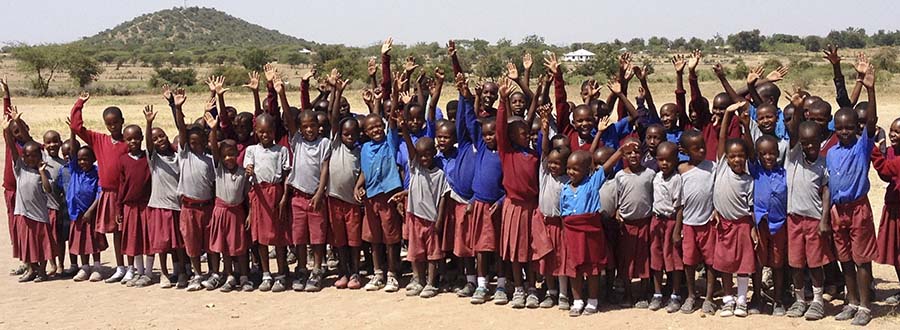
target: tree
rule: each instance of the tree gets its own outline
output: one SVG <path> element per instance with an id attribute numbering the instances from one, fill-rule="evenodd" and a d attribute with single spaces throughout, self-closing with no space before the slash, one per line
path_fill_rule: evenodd
<path id="1" fill-rule="evenodd" d="M 763 39 L 758 29 L 750 31 L 742 31 L 728 37 L 728 42 L 736 51 L 747 52 L 757 52 L 761 50 L 761 46 Z"/>
<path id="2" fill-rule="evenodd" d="M 492 54 L 482 59 L 476 64 L 475 73 L 480 76 L 484 78 L 495 78 L 499 77 L 504 73 L 505 67 L 505 62 L 500 59 L 499 57 L 494 54 Z"/>
<path id="3" fill-rule="evenodd" d="M 897 38 L 897 32 L 887 32 L 884 30 L 879 30 L 877 33 L 872 35 L 870 39 L 875 45 L 882 46 L 892 46 L 899 41 Z"/>
<path id="4" fill-rule="evenodd" d="M 807 51 L 813 51 L 817 52 L 823 49 L 823 39 L 818 36 L 807 36 L 802 39 L 801 43 Z"/>
<path id="5" fill-rule="evenodd" d="M 240 64 L 249 70 L 262 71 L 264 65 L 270 61 L 270 54 L 266 50 L 258 48 L 252 47 L 241 53 Z"/>
<path id="6" fill-rule="evenodd" d="M 75 85 L 80 88 L 83 88 L 92 82 L 96 80 L 97 76 L 103 72 L 103 69 L 100 65 L 97 60 L 90 56 L 82 49 L 73 46 L 69 46 L 65 55 L 63 67 L 74 81 Z"/>
<path id="7" fill-rule="evenodd" d="M 32 88 L 38 91 L 40 96 L 46 96 L 49 89 L 49 83 L 64 64 L 64 56 L 65 52 L 63 47 L 57 45 L 37 46 L 31 46 L 22 44 L 16 46 L 11 50 L 13 57 L 19 61 L 19 69 L 29 75 L 34 75 L 31 79 Z"/>
<path id="8" fill-rule="evenodd" d="M 310 64 L 310 59 L 307 54 L 300 53 L 296 51 L 290 51 L 285 57 L 285 62 L 292 66 L 300 65 L 305 64 Z"/>
<path id="9" fill-rule="evenodd" d="M 846 30 L 838 31 L 833 30 L 825 37 L 829 44 L 836 45 L 845 48 L 865 48 L 868 38 L 864 29 L 849 27 Z"/>
<path id="10" fill-rule="evenodd" d="M 176 86 L 192 86 L 197 83 L 196 72 L 192 69 L 177 70 L 169 68 L 157 68 L 149 81 L 150 87 L 156 88 L 166 83 Z"/>

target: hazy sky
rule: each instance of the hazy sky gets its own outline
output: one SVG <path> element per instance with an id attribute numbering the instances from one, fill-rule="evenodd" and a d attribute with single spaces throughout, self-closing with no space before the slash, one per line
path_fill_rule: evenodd
<path id="1" fill-rule="evenodd" d="M 759 29 L 765 34 L 778 33 L 826 35 L 831 29 L 843 29 L 849 26 L 865 28 L 869 33 L 882 29 L 900 29 L 897 21 L 898 1 L 783 0 L 779 1 L 749 0 L 698 1 L 694 0 L 623 0 L 624 7 L 615 7 L 611 1 L 583 0 L 571 1 L 537 0 L 502 1 L 484 0 L 459 0 L 451 1 L 413 0 L 349 1 L 327 0 L 210 1 L 188 0 L 187 6 L 213 7 L 250 22 L 294 36 L 318 42 L 363 46 L 375 43 L 391 34 L 397 43 L 413 43 L 419 41 L 445 41 L 451 38 L 479 38 L 493 42 L 503 37 L 516 41 L 529 34 L 541 34 L 549 43 L 560 44 L 583 41 L 602 42 L 617 38 L 624 41 L 634 37 L 664 36 L 671 38 L 696 36 L 707 39 L 718 33 L 725 35 L 742 30 Z M 67 42 L 89 36 L 145 13 L 183 5 L 183 1 L 168 0 L 148 1 L 126 0 L 2 0 L 0 42 L 20 41 L 30 43 Z"/>

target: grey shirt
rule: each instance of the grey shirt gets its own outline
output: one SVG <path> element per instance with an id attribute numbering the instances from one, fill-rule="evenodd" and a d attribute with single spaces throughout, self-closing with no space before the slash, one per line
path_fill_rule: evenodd
<path id="1" fill-rule="evenodd" d="M 341 141 L 339 136 L 334 136 L 330 148 L 328 195 L 351 204 L 359 204 L 355 197 L 354 189 L 361 170 L 360 163 L 360 151 L 359 147 L 349 148 Z"/>
<path id="2" fill-rule="evenodd" d="M 676 172 L 667 178 L 665 178 L 663 172 L 659 172 L 654 176 L 653 183 L 653 212 L 657 215 L 670 218 L 674 218 L 677 208 L 682 206 L 683 199 L 682 196 L 682 177 Z"/>
<path id="3" fill-rule="evenodd" d="M 653 180 L 655 173 L 652 169 L 646 168 L 638 173 L 631 173 L 623 170 L 615 175 L 617 190 L 618 209 L 620 217 L 624 220 L 637 220 L 647 218 L 652 215 L 653 191 Z"/>
<path id="4" fill-rule="evenodd" d="M 558 217 L 561 215 L 560 206 L 560 194 L 564 186 L 569 180 L 568 175 L 556 176 L 552 175 L 548 169 L 548 161 L 543 158 L 539 170 L 539 197 L 538 202 L 540 211 L 544 216 L 551 217 Z"/>
<path id="5" fill-rule="evenodd" d="M 416 161 L 410 162 L 410 180 L 407 205 L 407 211 L 422 219 L 435 222 L 438 215 L 438 207 L 441 197 L 446 193 L 450 191 L 450 187 L 444 172 L 440 168 L 436 167 L 429 169 L 421 167 Z"/>
<path id="6" fill-rule="evenodd" d="M 291 145 L 294 153 L 292 165 L 293 169 L 288 179 L 289 184 L 293 187 L 307 194 L 315 194 L 318 188 L 323 163 L 331 156 L 331 144 L 330 139 L 321 137 L 314 141 L 308 141 L 303 138 L 301 134 L 295 134 L 291 140 Z"/>
<path id="7" fill-rule="evenodd" d="M 227 170 L 221 162 L 218 162 L 215 171 L 215 196 L 228 204 L 235 205 L 243 203 L 250 186 L 246 176 L 246 170 L 242 167 L 238 166 L 232 171 Z"/>
<path id="8" fill-rule="evenodd" d="M 21 159 L 16 159 L 13 164 L 16 181 L 16 189 L 14 215 L 20 215 L 32 220 L 44 223 L 49 223 L 48 206 L 48 196 L 43 189 L 40 173 L 37 169 L 28 168 Z"/>
<path id="9" fill-rule="evenodd" d="M 154 151 L 147 158 L 151 173 L 151 192 L 148 207 L 178 211 L 180 210 L 180 199 L 177 192 L 180 172 L 178 157 L 174 154 L 168 156 L 160 154 Z"/>
<path id="10" fill-rule="evenodd" d="M 752 177 L 749 173 L 749 166 L 745 164 L 745 173 L 741 174 L 735 173 L 727 163 L 724 155 L 717 160 L 713 199 L 714 208 L 719 214 L 721 219 L 730 220 L 736 220 L 743 217 L 752 215 L 753 198 L 754 190 L 754 181 Z"/>
<path id="11" fill-rule="evenodd" d="M 289 150 L 284 146 L 277 144 L 267 147 L 258 144 L 246 147 L 243 162 L 244 169 L 253 164 L 254 182 L 260 183 L 264 182 L 269 183 L 275 183 L 279 184 L 284 182 L 284 173 L 291 170 Z"/>
<path id="12" fill-rule="evenodd" d="M 211 200 L 214 194 L 215 171 L 212 157 L 209 153 L 197 154 L 191 152 L 188 146 L 184 145 L 178 152 L 178 159 L 180 171 L 177 191 L 179 195 L 196 200 L 204 201 Z"/>
<path id="13" fill-rule="evenodd" d="M 815 162 L 811 163 L 807 161 L 799 143 L 790 150 L 785 168 L 786 169 L 788 198 L 787 207 L 788 214 L 794 214 L 819 219 L 821 219 L 823 212 L 821 193 L 822 189 L 828 185 L 829 175 L 826 166 L 825 157 L 819 156 Z"/>
<path id="14" fill-rule="evenodd" d="M 617 191 L 616 180 L 605 180 L 605 181 L 599 190 L 600 204 L 600 211 L 610 217 L 615 216 L 618 204 L 617 201 Z"/>
<path id="15" fill-rule="evenodd" d="M 65 166 L 65 161 L 59 157 L 53 157 L 44 152 L 43 155 L 43 160 L 47 165 L 48 177 L 53 190 L 48 197 L 48 203 L 47 205 L 50 209 L 59 211 L 65 204 L 65 197 L 64 192 L 60 189 L 56 183 L 58 179 L 61 168 Z"/>
<path id="16" fill-rule="evenodd" d="M 683 225 L 700 226 L 706 224 L 711 218 L 713 211 L 713 192 L 715 177 L 715 163 L 705 160 L 692 168 L 680 174 L 682 179 L 683 215 Z"/>

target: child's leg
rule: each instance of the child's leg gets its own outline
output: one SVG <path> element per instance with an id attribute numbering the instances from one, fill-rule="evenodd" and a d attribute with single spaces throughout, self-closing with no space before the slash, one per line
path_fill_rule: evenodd
<path id="1" fill-rule="evenodd" d="M 169 275 L 167 263 L 167 253 L 160 253 L 158 254 L 160 261 L 160 271 L 161 277 L 169 277 Z"/>
<path id="2" fill-rule="evenodd" d="M 306 244 L 302 244 L 298 245 L 293 246 L 294 253 L 297 259 L 297 269 L 301 272 L 308 272 L 308 250 Z"/>
<path id="3" fill-rule="evenodd" d="M 747 303 L 746 299 L 749 286 L 750 274 L 737 274 L 737 303 L 742 305 Z"/>
<path id="4" fill-rule="evenodd" d="M 858 285 L 857 289 L 859 296 L 859 306 L 866 308 L 871 308 L 870 304 L 871 302 L 871 297 L 870 295 L 872 291 L 870 289 L 872 281 L 872 272 L 871 268 L 872 266 L 871 262 L 867 262 L 857 266 L 857 281 Z"/>
<path id="5" fill-rule="evenodd" d="M 716 276 L 720 274 L 715 272 L 711 267 L 707 266 L 706 271 L 706 292 L 705 297 L 706 301 L 712 302 L 714 298 L 716 280 Z M 723 287 L 724 285 L 724 277 L 723 279 Z M 729 284 L 730 282 L 730 276 L 729 278 Z"/>
<path id="6" fill-rule="evenodd" d="M 846 284 L 846 294 L 849 304 L 856 306 L 859 306 L 860 302 L 860 291 L 861 286 L 859 286 L 856 264 L 850 261 L 848 262 L 841 262 L 841 268 L 843 271 L 843 277 Z"/>
<path id="7" fill-rule="evenodd" d="M 583 294 L 584 282 L 584 278 L 581 273 L 574 277 L 570 277 L 569 280 L 571 284 L 572 288 L 573 303 L 577 305 L 583 306 L 584 300 Z"/>
<path id="8" fill-rule="evenodd" d="M 276 256 L 276 261 L 278 269 L 278 275 L 287 275 L 289 272 L 289 266 L 287 262 L 287 246 L 275 246 Z"/>
<path id="9" fill-rule="evenodd" d="M 785 269 L 782 267 L 772 269 L 774 278 L 774 289 L 773 298 L 776 304 L 783 306 L 784 284 L 784 273 Z M 756 293 L 753 294 L 756 295 Z"/>
<path id="10" fill-rule="evenodd" d="M 91 255 L 95 266 L 99 268 L 101 264 L 101 254 L 99 253 L 95 253 Z M 86 261 L 85 264 L 88 264 Z"/>
<path id="11" fill-rule="evenodd" d="M 209 251 L 207 252 L 208 256 L 208 273 L 211 274 L 215 274 L 219 273 L 219 264 L 221 259 L 221 255 L 222 254 Z M 198 272 L 199 274 L 199 269 Z"/>
<path id="12" fill-rule="evenodd" d="M 91 255 L 87 254 L 83 255 L 81 255 L 79 256 L 81 260 L 82 266 L 84 266 L 85 267 L 90 265 L 90 259 Z"/>
<path id="13" fill-rule="evenodd" d="M 670 277 L 671 281 L 671 296 L 680 296 L 681 291 L 682 279 L 683 275 L 684 275 L 683 271 L 676 270 L 672 272 L 668 273 Z"/>
<path id="14" fill-rule="evenodd" d="M 326 246 L 323 244 L 312 244 L 312 249 L 314 257 L 314 268 L 317 272 L 321 270 L 325 255 L 326 250 Z"/>
<path id="15" fill-rule="evenodd" d="M 516 290 L 524 289 L 523 276 L 523 268 L 521 262 L 511 262 L 512 268 L 512 274 L 514 285 Z"/>
<path id="16" fill-rule="evenodd" d="M 651 273 L 652 273 L 653 281 L 654 295 L 658 295 L 661 296 L 662 294 L 662 288 L 663 272 L 661 271 L 652 270 Z"/>
<path id="17" fill-rule="evenodd" d="M 734 290 L 733 275 L 732 273 L 720 273 L 721 275 L 722 282 L 724 295 L 723 302 L 727 303 L 729 301 L 725 301 L 725 299 L 733 299 L 735 294 Z"/>
<path id="18" fill-rule="evenodd" d="M 800 301 L 805 301 L 804 288 L 805 284 L 804 277 L 804 269 L 800 268 L 792 268 L 791 277 L 792 277 L 793 291 L 795 300 Z M 821 270 L 821 268 L 816 268 L 814 269 L 810 269 L 810 273 L 813 279 L 813 287 L 821 287 L 824 278 L 824 274 Z M 816 273 L 820 274 L 817 282 L 816 280 Z"/>
<path id="19" fill-rule="evenodd" d="M 600 275 L 594 275 L 592 276 L 588 276 L 587 281 L 588 279 L 588 295 L 589 301 L 593 300 L 594 304 L 594 307 L 596 307 L 597 300 L 599 299 L 600 291 Z"/>
<path id="20" fill-rule="evenodd" d="M 487 271 L 487 261 L 488 255 L 487 257 L 488 252 L 477 252 L 476 261 L 477 282 L 478 287 L 486 287 L 486 283 L 481 283 L 486 281 Z"/>
<path id="21" fill-rule="evenodd" d="M 124 262 L 124 258 L 122 253 L 122 249 L 121 245 L 122 241 L 122 235 L 121 231 L 115 231 L 113 234 L 113 241 L 116 264 L 119 267 L 125 266 Z"/>
<path id="22" fill-rule="evenodd" d="M 245 254 L 242 254 L 237 257 L 238 261 L 238 268 L 241 276 L 249 276 L 249 258 L 247 253 L 243 253 Z"/>
<path id="23" fill-rule="evenodd" d="M 757 304 L 762 304 L 762 288 L 764 284 L 762 280 L 762 274 L 763 270 L 762 266 L 758 266 L 756 272 L 750 275 L 752 280 L 753 286 L 753 297 L 751 301 L 751 305 L 755 307 L 761 307 Z"/>
<path id="24" fill-rule="evenodd" d="M 350 275 L 359 274 L 360 249 L 359 247 L 349 247 L 349 253 L 348 257 L 349 263 L 348 263 Z"/>
<path id="25" fill-rule="evenodd" d="M 393 274 L 395 276 L 399 276 L 400 262 L 400 244 L 387 244 L 387 248 L 386 253 L 387 253 L 388 269 L 389 274 Z"/>
<path id="26" fill-rule="evenodd" d="M 695 285 L 696 275 L 696 266 L 684 265 L 684 274 L 685 282 L 687 290 L 687 297 L 696 299 L 696 289 Z"/>
<path id="27" fill-rule="evenodd" d="M 437 261 L 428 261 L 428 266 L 427 285 L 434 287 L 438 286 L 437 285 L 437 277 L 439 262 Z"/>
<path id="28" fill-rule="evenodd" d="M 426 270 L 425 271 L 426 263 L 424 262 L 415 261 L 417 262 L 411 262 L 414 273 L 419 275 L 413 278 L 412 281 L 414 281 L 417 283 L 422 284 L 421 281 L 424 277 L 421 276 L 421 274 L 425 274 Z M 430 274 L 428 274 L 430 279 Z"/>
<path id="29" fill-rule="evenodd" d="M 197 257 L 189 257 L 190 263 L 194 271 L 195 275 L 196 276 L 200 276 L 201 273 L 202 275 L 201 266 L 201 260 L 200 256 L 195 256 Z"/>
<path id="30" fill-rule="evenodd" d="M 260 244 L 256 247 L 258 252 L 257 255 L 264 278 L 267 275 L 271 276 L 269 258 L 269 246 Z"/>
<path id="31" fill-rule="evenodd" d="M 233 261 L 232 263 L 233 258 L 226 253 L 224 253 L 223 255 L 222 253 L 223 265 L 223 275 L 227 277 L 233 275 Z"/>

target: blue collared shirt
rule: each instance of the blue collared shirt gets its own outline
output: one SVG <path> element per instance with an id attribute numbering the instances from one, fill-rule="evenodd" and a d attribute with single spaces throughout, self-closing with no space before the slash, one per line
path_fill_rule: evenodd
<path id="1" fill-rule="evenodd" d="M 784 167 L 779 166 L 771 170 L 767 170 L 757 161 L 749 162 L 751 175 L 754 179 L 754 219 L 758 226 L 764 217 L 767 219 L 769 232 L 774 235 L 784 224 L 787 217 L 787 195 L 786 172 Z"/>
<path id="2" fill-rule="evenodd" d="M 870 184 L 868 176 L 870 160 L 870 156 L 874 147 L 874 143 L 867 132 L 867 128 L 864 128 L 861 137 L 860 135 L 852 146 L 844 146 L 839 143 L 830 148 L 826 156 L 826 164 L 829 174 L 829 186 L 832 204 L 840 204 L 854 201 L 867 195 L 870 188 Z"/>
<path id="3" fill-rule="evenodd" d="M 402 186 L 400 176 L 396 166 L 395 156 L 399 147 L 400 138 L 395 129 L 387 128 L 385 132 L 385 138 L 382 142 L 368 141 L 363 144 L 360 153 L 360 165 L 365 177 L 365 186 L 367 197 L 371 198 L 380 194 L 390 192 Z"/>
<path id="4" fill-rule="evenodd" d="M 481 126 L 476 123 L 467 128 L 471 139 L 476 147 L 475 160 L 475 169 L 472 183 L 473 197 L 476 200 L 487 203 L 494 203 L 502 199 L 506 195 L 502 185 L 502 174 L 501 164 L 498 151 L 489 149 L 482 137 Z M 472 118 L 473 123 L 476 117 L 474 106 L 469 105 L 467 100 L 465 109 L 467 118 Z"/>
<path id="5" fill-rule="evenodd" d="M 775 127 L 774 132 L 775 136 L 780 139 L 784 140 L 789 138 L 785 124 L 785 121 L 782 109 L 778 107 L 776 114 L 777 118 Z M 752 120 L 757 121 L 757 107 L 751 104 L 749 110 L 749 114 Z M 833 129 L 832 123 L 829 128 Z"/>
<path id="6" fill-rule="evenodd" d="M 566 184 L 563 188 L 560 194 L 560 206 L 561 216 L 579 215 L 599 212 L 601 206 L 599 192 L 606 178 L 605 173 L 602 169 L 595 171 L 580 184 L 577 188 L 573 188 L 571 184 Z"/>
<path id="7" fill-rule="evenodd" d="M 60 178 L 63 178 L 64 170 L 70 173 L 65 190 L 68 213 L 70 221 L 77 221 L 89 208 L 93 203 L 95 199 L 99 197 L 101 190 L 99 186 L 99 179 L 97 166 L 93 165 L 89 171 L 83 171 L 75 159 L 71 159 L 64 167 L 60 169 Z M 61 189 L 64 180 L 58 180 L 57 183 Z"/>
<path id="8" fill-rule="evenodd" d="M 470 200 L 474 194 L 472 187 L 472 183 L 476 170 L 476 150 L 470 132 L 475 131 L 477 123 L 476 118 L 470 118 L 467 114 L 467 107 L 474 108 L 471 102 L 460 96 L 456 116 L 457 147 L 445 154 L 440 152 L 437 157 L 446 175 L 452 190 L 463 199 Z"/>

